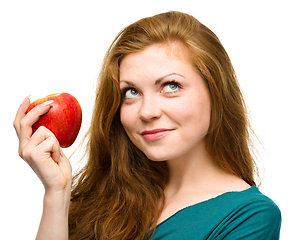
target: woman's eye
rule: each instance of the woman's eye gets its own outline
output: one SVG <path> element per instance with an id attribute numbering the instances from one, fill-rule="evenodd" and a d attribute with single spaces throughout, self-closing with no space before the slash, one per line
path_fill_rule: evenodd
<path id="1" fill-rule="evenodd" d="M 138 91 L 135 89 L 131 88 L 131 89 L 126 90 L 124 96 L 126 98 L 131 98 L 135 97 L 139 95 Z"/>
<path id="2" fill-rule="evenodd" d="M 168 93 L 169 92 L 174 92 L 178 90 L 179 86 L 179 84 L 174 82 L 170 83 L 166 83 L 162 90 L 162 92 Z"/>

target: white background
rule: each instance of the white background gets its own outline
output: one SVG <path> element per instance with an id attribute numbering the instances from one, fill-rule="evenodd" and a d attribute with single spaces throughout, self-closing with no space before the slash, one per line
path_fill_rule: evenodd
<path id="1" fill-rule="evenodd" d="M 189 0 L 171 1 L 86 1 L 62 1 L 1 0 L 0 5 L 0 91 L 1 115 L 0 133 L 1 167 L 0 214 L 1 218 L 0 239 L 34 239 L 42 212 L 43 186 L 30 168 L 17 154 L 18 141 L 12 125 L 15 114 L 24 97 L 32 93 L 31 101 L 49 94 L 64 91 L 73 94 L 79 101 L 83 110 L 83 125 L 76 143 L 64 152 L 67 156 L 71 155 L 89 126 L 95 93 L 96 79 L 104 55 L 109 45 L 120 30 L 135 21 L 148 16 L 171 10 L 177 10 L 191 14 L 212 30 L 219 37 L 231 58 L 249 107 L 254 128 L 265 150 L 259 149 L 261 154 L 260 167 L 263 182 L 260 190 L 274 200 L 282 211 L 283 222 L 280 238 L 284 240 L 292 238 L 293 208 L 290 199 L 292 187 L 292 138 L 293 134 L 292 93 L 293 19 L 291 1 L 264 1 L 256 0 L 234 1 Z"/>

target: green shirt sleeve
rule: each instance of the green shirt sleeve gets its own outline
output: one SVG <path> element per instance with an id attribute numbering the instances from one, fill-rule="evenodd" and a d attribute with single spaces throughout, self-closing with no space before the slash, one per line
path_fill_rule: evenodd
<path id="1" fill-rule="evenodd" d="M 238 209 L 235 209 L 228 218 L 224 228 L 221 228 L 221 232 L 218 234 L 217 239 L 234 240 L 275 240 L 279 239 L 281 223 L 281 214 L 279 208 L 269 199 L 263 199 L 249 202 Z"/>

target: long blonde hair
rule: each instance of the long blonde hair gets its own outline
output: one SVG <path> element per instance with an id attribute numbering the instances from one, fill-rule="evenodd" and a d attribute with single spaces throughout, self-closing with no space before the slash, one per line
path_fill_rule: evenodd
<path id="1" fill-rule="evenodd" d="M 154 162 L 149 160 L 140 150 L 136 148 L 128 138 L 120 121 L 120 106 L 121 100 L 119 84 L 119 68 L 121 61 L 126 55 L 140 51 L 155 43 L 170 43 L 175 40 L 181 42 L 187 49 L 194 66 L 199 70 L 206 82 L 210 91 L 212 102 L 212 110 L 210 128 L 206 138 L 206 147 L 208 152 L 226 171 L 238 176 L 251 185 L 255 185 L 254 176 L 256 169 L 250 147 L 249 124 L 245 104 L 236 77 L 233 67 L 225 50 L 216 35 L 192 16 L 178 12 L 169 12 L 142 19 L 132 24 L 121 31 L 107 51 L 99 77 L 99 82 L 91 125 L 89 130 L 87 147 L 88 159 L 86 166 L 74 178 L 69 217 L 69 225 L 72 235 L 70 239 L 120 239 L 148 239 L 155 229 L 157 220 L 163 206 L 160 202 L 164 201 L 164 189 L 168 180 L 168 169 L 165 162 Z"/>

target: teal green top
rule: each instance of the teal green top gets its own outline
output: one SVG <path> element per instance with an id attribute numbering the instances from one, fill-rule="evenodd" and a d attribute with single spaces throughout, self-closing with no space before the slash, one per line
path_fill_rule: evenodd
<path id="1" fill-rule="evenodd" d="M 239 192 L 228 192 L 211 199 L 185 208 L 179 211 L 159 224 L 151 240 L 223 240 L 271 240 L 279 239 L 281 222 L 281 214 L 279 209 L 273 201 L 261 193 L 257 187 L 253 186 L 246 190 Z"/>

